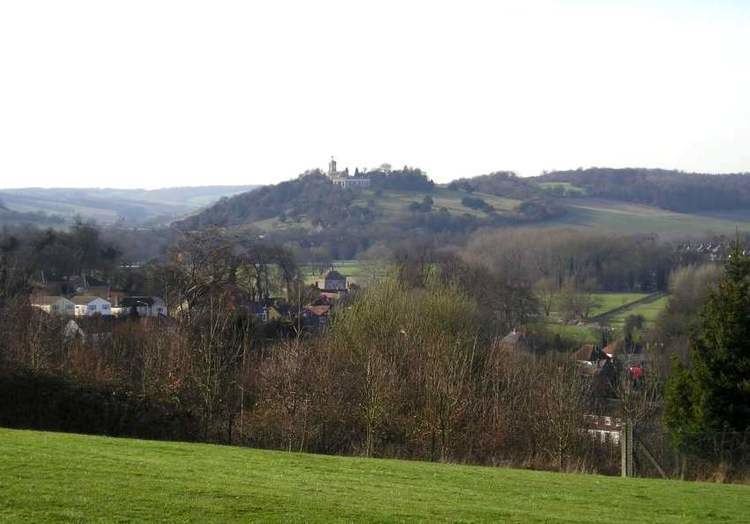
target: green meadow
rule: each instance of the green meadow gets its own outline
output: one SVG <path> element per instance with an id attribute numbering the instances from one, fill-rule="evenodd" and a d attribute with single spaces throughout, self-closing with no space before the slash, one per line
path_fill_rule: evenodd
<path id="1" fill-rule="evenodd" d="M 712 215 L 681 213 L 649 206 L 610 200 L 591 198 L 573 198 L 560 201 L 568 206 L 568 212 L 559 218 L 533 226 L 538 228 L 567 227 L 598 232 L 602 231 L 625 234 L 637 234 L 654 233 L 666 236 L 697 236 L 709 233 L 720 233 L 731 234 L 737 231 L 750 231 L 750 221 L 747 213 L 716 213 Z"/>
<path id="2" fill-rule="evenodd" d="M 306 522 L 354 521 L 389 522 L 403 521 L 582 522 L 746 522 L 750 511 L 750 486 L 610 477 L 430 463 L 303 454 L 201 444 L 162 442 L 0 429 L 0 521 L 12 522 L 147 521 L 191 522 L 235 522 L 239 521 Z"/>

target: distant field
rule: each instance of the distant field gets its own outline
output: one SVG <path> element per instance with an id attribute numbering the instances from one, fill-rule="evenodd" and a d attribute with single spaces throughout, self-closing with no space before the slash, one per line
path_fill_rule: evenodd
<path id="1" fill-rule="evenodd" d="M 642 315 L 645 319 L 647 323 L 653 323 L 661 311 L 666 307 L 669 297 L 667 296 L 660 296 L 654 300 L 636 305 L 623 311 L 617 313 L 609 318 L 609 324 L 615 327 L 622 325 L 627 317 L 631 315 Z"/>
<path id="2" fill-rule="evenodd" d="M 270 521 L 279 522 L 382 521 L 609 522 L 746 522 L 750 509 L 750 486 L 699 483 L 566 474 L 417 462 L 323 456 L 196 444 L 158 442 L 0 429 L 0 520 L 12 522 L 131 521 L 184 521 L 201 522 Z"/>
<path id="3" fill-rule="evenodd" d="M 606 313 L 610 311 L 623 306 L 642 299 L 649 295 L 646 293 L 595 293 L 596 300 L 598 301 L 598 305 L 592 311 L 590 316 L 595 317 Z"/>
<path id="4" fill-rule="evenodd" d="M 641 233 L 652 233 L 686 235 L 700 235 L 711 232 L 722 233 L 734 233 L 737 227 L 742 231 L 750 231 L 750 213 L 736 212 L 705 215 L 678 213 L 658 208 L 603 199 L 586 198 L 584 199 L 571 199 L 564 202 L 568 207 L 568 213 L 558 219 L 539 225 L 544 228 L 557 227 L 570 227 L 595 231 L 607 231 L 630 234 Z"/>
<path id="5" fill-rule="evenodd" d="M 386 262 L 371 260 L 338 260 L 331 263 L 336 271 L 349 278 L 355 283 L 362 285 L 367 285 L 373 278 L 380 278 L 386 275 L 388 268 Z M 312 284 L 323 275 L 317 265 L 311 264 L 303 264 L 300 269 L 306 284 Z M 323 272 L 327 271 L 331 267 L 327 267 Z"/>
<path id="6" fill-rule="evenodd" d="M 587 192 L 584 188 L 578 187 L 569 182 L 542 182 L 537 185 L 546 190 L 555 190 L 562 191 L 565 196 L 585 196 Z"/>
<path id="7" fill-rule="evenodd" d="M 186 215 L 223 197 L 251 190 L 257 186 L 205 186 L 201 187 L 181 187 L 150 190 L 138 189 L 76 188 L 44 188 L 0 189 L 0 199 L 10 210 L 22 213 L 34 213 L 41 212 L 70 219 L 77 215 L 85 219 L 92 219 L 101 224 L 109 224 L 124 220 L 130 224 L 166 223 L 175 218 Z"/>
<path id="8" fill-rule="evenodd" d="M 590 311 L 589 318 L 599 317 L 606 314 L 611 311 L 640 300 L 650 295 L 646 293 L 628 293 L 606 292 L 598 292 L 592 294 L 596 301 L 596 306 Z M 559 305 L 555 303 L 552 308 L 551 314 L 551 318 L 559 320 L 561 316 L 559 309 Z"/>
<path id="9" fill-rule="evenodd" d="M 645 319 L 647 325 L 654 322 L 656 318 L 666 305 L 669 296 L 661 295 L 654 295 L 646 293 L 595 293 L 598 303 L 589 316 L 592 322 L 608 325 L 616 330 L 621 329 L 628 315 L 642 315 Z M 568 325 L 559 323 L 559 313 L 553 310 L 550 318 L 558 320 L 545 323 L 550 331 L 579 344 L 591 343 L 596 344 L 601 343 L 601 335 L 599 329 L 584 325 Z"/>

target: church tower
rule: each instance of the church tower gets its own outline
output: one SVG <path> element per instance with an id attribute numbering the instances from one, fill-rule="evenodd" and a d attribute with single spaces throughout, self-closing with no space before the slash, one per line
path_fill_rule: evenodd
<path id="1" fill-rule="evenodd" d="M 333 156 L 332 155 L 330 162 L 329 161 L 328 176 L 332 178 L 333 178 L 337 176 L 337 165 L 335 160 Z"/>

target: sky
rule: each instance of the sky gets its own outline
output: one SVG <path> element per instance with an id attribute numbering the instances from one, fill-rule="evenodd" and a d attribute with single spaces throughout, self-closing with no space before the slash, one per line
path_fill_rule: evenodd
<path id="1" fill-rule="evenodd" d="M 750 1 L 442 1 L 204 1 L 22 1 L 0 2 L 0 187 L 158 187 L 221 184 L 269 184 L 292 178 L 309 168 L 324 168 L 333 154 L 341 167 L 416 166 L 439 182 L 508 169 L 527 177 L 548 170 L 596 166 L 672 168 L 712 173 L 750 170 Z"/>

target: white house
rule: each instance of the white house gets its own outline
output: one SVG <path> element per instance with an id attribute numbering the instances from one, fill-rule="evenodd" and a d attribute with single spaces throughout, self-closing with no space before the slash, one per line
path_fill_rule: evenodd
<path id="1" fill-rule="evenodd" d="M 71 299 L 75 306 L 75 316 L 91 316 L 95 315 L 108 316 L 112 315 L 111 306 L 110 302 L 101 298 L 91 295 L 77 295 Z"/>
<path id="2" fill-rule="evenodd" d="M 61 296 L 37 296 L 31 298 L 31 305 L 34 307 L 53 315 L 60 315 L 73 316 L 75 313 L 75 304 L 66 298 Z"/>

